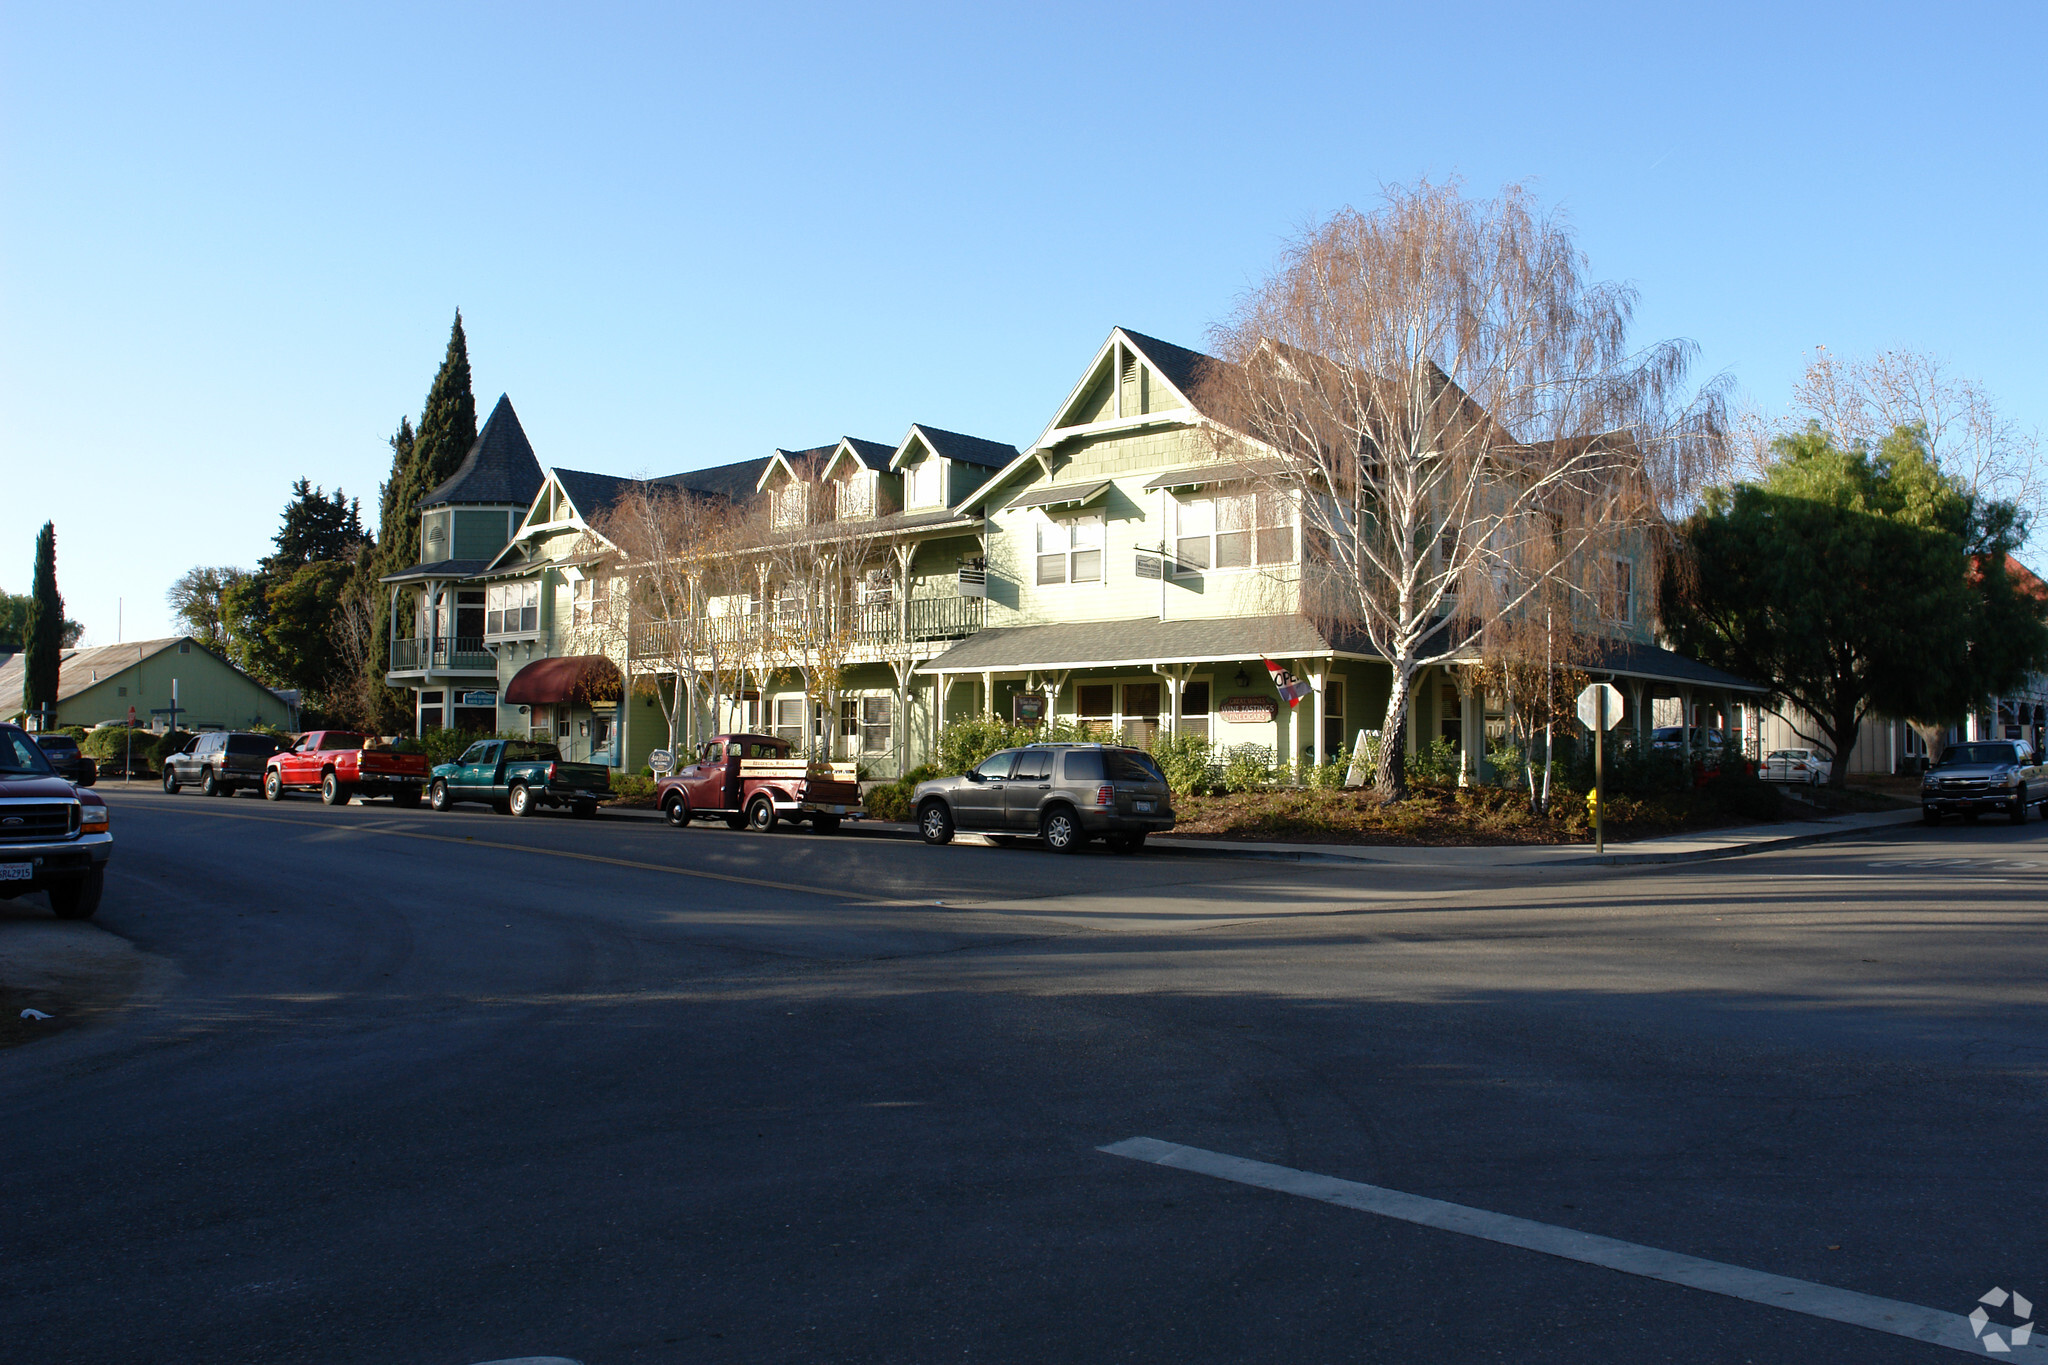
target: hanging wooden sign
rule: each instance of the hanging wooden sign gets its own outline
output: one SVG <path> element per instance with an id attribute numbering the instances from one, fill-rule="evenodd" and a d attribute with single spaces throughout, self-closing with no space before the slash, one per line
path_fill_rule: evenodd
<path id="1" fill-rule="evenodd" d="M 1275 698 L 1255 696 L 1240 696 L 1224 699 L 1218 710 L 1219 717 L 1223 722 L 1244 724 L 1273 722 L 1277 714 L 1277 702 Z"/>

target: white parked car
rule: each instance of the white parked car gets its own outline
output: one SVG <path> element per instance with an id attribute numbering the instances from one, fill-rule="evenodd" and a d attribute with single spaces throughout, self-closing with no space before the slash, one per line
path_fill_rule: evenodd
<path id="1" fill-rule="evenodd" d="M 1831 772 L 1831 763 L 1813 750 L 1798 748 L 1773 751 L 1766 758 L 1761 775 L 1763 780 L 1810 785 L 1817 785 L 1827 782 Z"/>

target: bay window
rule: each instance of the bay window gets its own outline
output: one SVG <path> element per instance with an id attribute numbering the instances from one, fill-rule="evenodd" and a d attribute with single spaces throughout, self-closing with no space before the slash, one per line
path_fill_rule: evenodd
<path id="1" fill-rule="evenodd" d="M 485 595 L 485 618 L 484 635 L 489 636 L 537 632 L 539 627 L 540 584 L 536 579 L 488 585 Z"/>
<path id="2" fill-rule="evenodd" d="M 1266 492 L 1246 492 L 1177 502 L 1174 548 L 1175 574 L 1185 576 L 1211 569 L 1235 569 L 1291 563 L 1296 559 L 1292 511 L 1283 496 Z"/>

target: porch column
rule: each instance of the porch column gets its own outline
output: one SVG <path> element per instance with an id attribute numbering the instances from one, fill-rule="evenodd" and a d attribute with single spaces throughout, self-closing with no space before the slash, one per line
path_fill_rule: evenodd
<path id="1" fill-rule="evenodd" d="M 1681 714 L 1680 719 L 1682 753 L 1689 766 L 1691 759 L 1691 747 L 1693 712 L 1693 698 L 1690 689 L 1682 687 L 1679 692 Z"/>
<path id="2" fill-rule="evenodd" d="M 944 723 L 946 704 L 954 679 L 951 674 L 942 673 L 935 675 L 932 717 L 932 742 L 931 753 L 937 754 L 939 739 Z"/>
<path id="3" fill-rule="evenodd" d="M 982 686 L 983 690 L 982 703 L 984 718 L 990 720 L 995 718 L 993 702 L 993 682 L 995 675 L 993 671 L 984 671 L 982 675 Z"/>
<path id="4" fill-rule="evenodd" d="M 1460 747 L 1459 786 L 1470 786 L 1479 775 L 1484 745 L 1484 694 L 1473 685 L 1471 667 L 1458 666 L 1453 673 L 1460 700 Z"/>
<path id="5" fill-rule="evenodd" d="M 1312 760 L 1315 767 L 1320 768 L 1325 761 L 1324 740 L 1327 713 L 1325 689 L 1329 673 L 1328 661 L 1323 661 L 1321 666 L 1311 676 L 1313 692 L 1312 741 Z"/>

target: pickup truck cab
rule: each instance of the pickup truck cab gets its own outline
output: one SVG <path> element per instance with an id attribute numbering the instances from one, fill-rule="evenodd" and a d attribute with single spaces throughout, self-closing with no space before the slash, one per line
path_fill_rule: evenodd
<path id="1" fill-rule="evenodd" d="M 15 725 L 0 724 L 0 900 L 45 891 L 58 918 L 87 919 L 98 909 L 111 848 L 108 807 L 96 793 L 81 790 L 57 774 L 33 737 Z"/>
<path id="2" fill-rule="evenodd" d="M 460 801 L 487 802 L 500 811 L 524 817 L 543 806 L 566 806 L 579 818 L 594 816 L 600 801 L 610 798 L 610 769 L 602 765 L 564 761 L 553 743 L 489 740 L 475 743 L 454 762 L 433 768 L 428 798 L 434 811 L 444 811 Z"/>
<path id="3" fill-rule="evenodd" d="M 2026 822 L 2029 807 L 2048 801 L 2048 767 L 2043 766 L 2030 745 L 2023 741 L 2000 739 L 1951 744 L 1923 777 L 1921 796 L 1924 822 L 1937 825 L 1945 813 L 1960 813 L 1969 822 L 1988 809 L 2004 812 L 2015 825 Z"/>
<path id="4" fill-rule="evenodd" d="M 769 832 L 780 822 L 809 821 L 817 832 L 835 833 L 848 811 L 859 808 L 860 794 L 855 764 L 810 761 L 792 756 L 790 743 L 775 737 L 750 734 L 726 734 L 707 739 L 689 764 L 661 777 L 656 788 L 657 804 L 672 827 L 685 829 L 694 818 L 720 817 L 732 828 Z"/>
<path id="5" fill-rule="evenodd" d="M 316 789 L 326 805 L 346 805 L 354 796 L 390 796 L 399 806 L 417 806 L 429 776 L 425 755 L 402 753 L 380 745 L 377 739 L 355 732 L 331 730 L 307 732 L 291 747 L 267 758 L 262 786 L 266 799 L 279 800 L 288 789 Z"/>

